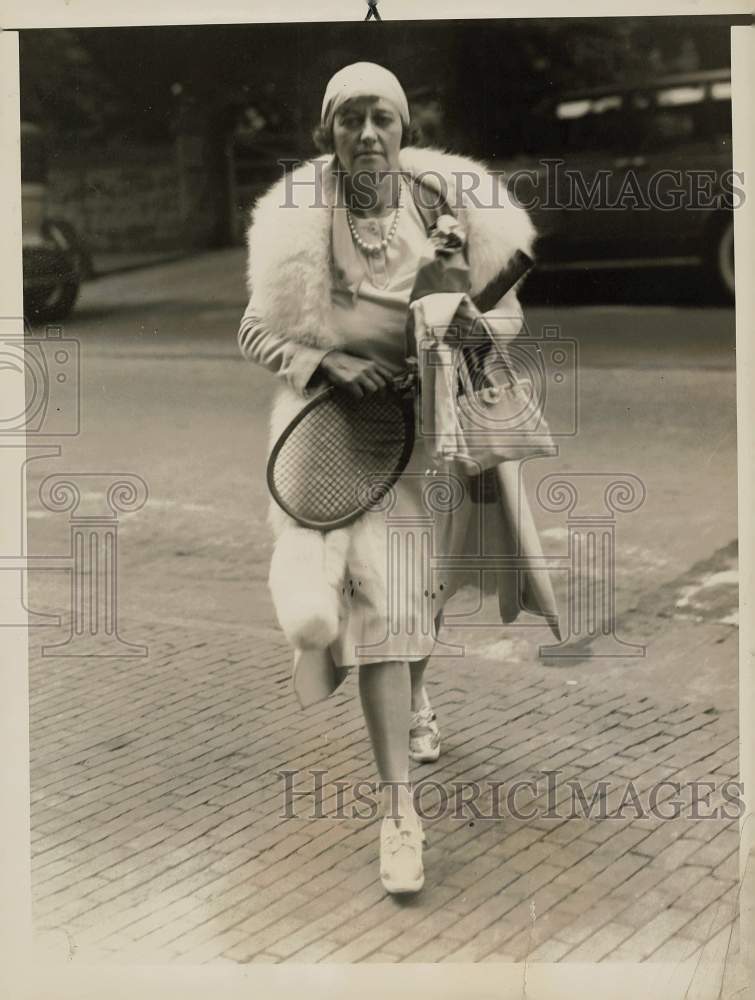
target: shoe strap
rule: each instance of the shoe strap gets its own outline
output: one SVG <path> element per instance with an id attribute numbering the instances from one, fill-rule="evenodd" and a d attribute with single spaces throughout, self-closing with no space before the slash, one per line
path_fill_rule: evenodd
<path id="1" fill-rule="evenodd" d="M 393 830 L 385 836 L 385 844 L 388 851 L 392 854 L 396 853 L 403 847 L 408 847 L 414 850 L 419 846 L 421 848 L 423 832 L 420 826 L 415 830 L 407 825 L 397 827 L 394 821 L 389 821 L 393 823 Z"/>
<path id="2" fill-rule="evenodd" d="M 422 707 L 419 711 L 412 713 L 410 723 L 410 728 L 414 729 L 424 726 L 428 726 L 436 720 L 436 715 L 431 706 L 429 704 Z"/>

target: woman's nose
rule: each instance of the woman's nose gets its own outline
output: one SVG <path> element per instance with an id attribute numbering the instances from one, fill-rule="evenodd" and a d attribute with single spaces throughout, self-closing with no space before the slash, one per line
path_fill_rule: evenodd
<path id="1" fill-rule="evenodd" d="M 376 138 L 376 132 L 371 117 L 367 116 L 364 121 L 361 132 L 361 139 L 368 138 Z"/>

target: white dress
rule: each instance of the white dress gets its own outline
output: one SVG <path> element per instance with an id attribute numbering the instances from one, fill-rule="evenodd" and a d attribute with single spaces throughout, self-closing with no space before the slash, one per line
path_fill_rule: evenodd
<path id="1" fill-rule="evenodd" d="M 480 483 L 445 465 L 435 465 L 421 437 L 417 435 L 409 463 L 393 488 L 390 509 L 371 510 L 355 522 L 347 572 L 341 588 L 341 630 L 329 650 L 338 668 L 391 660 L 416 661 L 432 654 L 439 615 L 449 597 L 464 583 L 475 582 L 487 591 L 495 589 L 495 580 L 482 579 L 491 574 L 439 568 L 437 555 L 474 555 L 506 545 L 506 539 L 490 537 L 503 529 L 500 517 L 486 518 L 483 512 L 496 506 L 494 497 L 480 498 Z M 425 225 L 406 187 L 395 236 L 384 253 L 369 257 L 354 244 L 343 208 L 334 208 L 332 246 L 336 278 L 332 294 L 336 327 L 347 352 L 379 360 L 397 373 L 406 367 L 406 319 L 419 257 L 427 242 Z M 390 228 L 394 216 L 392 211 L 380 218 L 354 219 L 360 237 L 367 243 L 377 244 Z"/>

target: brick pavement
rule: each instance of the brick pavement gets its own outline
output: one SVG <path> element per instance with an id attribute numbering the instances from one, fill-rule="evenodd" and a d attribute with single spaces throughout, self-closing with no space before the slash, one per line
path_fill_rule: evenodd
<path id="1" fill-rule="evenodd" d="M 737 950 L 737 819 L 639 818 L 624 791 L 630 780 L 641 801 L 658 781 L 709 781 L 717 787 L 700 813 L 722 804 L 720 785 L 737 777 L 737 720 L 732 710 L 628 695 L 601 683 L 599 668 L 590 680 L 569 685 L 567 670 L 524 664 L 438 660 L 427 681 L 443 732 L 443 754 L 436 764 L 415 767 L 413 778 L 428 782 L 421 803 L 439 815 L 427 821 L 426 888 L 406 901 L 386 896 L 378 879 L 378 820 L 353 816 L 352 782 L 375 777 L 352 676 L 331 699 L 302 713 L 289 690 L 289 652 L 277 631 L 193 623 L 122 622 L 123 634 L 150 647 L 148 659 L 42 657 L 33 645 L 31 664 L 32 839 L 34 918 L 40 955 L 117 962 L 305 962 L 623 961 L 687 959 L 715 943 Z M 608 812 L 625 802 L 623 818 L 565 819 L 571 793 L 564 780 L 579 779 L 586 799 L 605 781 Z M 294 799 L 291 816 L 284 814 L 283 769 L 300 771 L 297 791 L 312 789 L 310 771 L 323 770 L 323 819 L 309 818 L 310 798 Z M 521 803 L 533 816 L 489 819 L 497 793 L 501 803 L 515 781 L 541 782 Z M 484 793 L 458 818 L 441 807 L 454 782 L 479 781 Z M 561 784 L 549 799 L 544 772 L 560 769 Z M 686 625 L 687 642 L 695 641 L 694 626 Z"/>

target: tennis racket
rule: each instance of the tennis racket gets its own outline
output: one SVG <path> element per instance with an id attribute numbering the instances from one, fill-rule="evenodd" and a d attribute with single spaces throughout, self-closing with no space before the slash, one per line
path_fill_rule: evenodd
<path id="1" fill-rule="evenodd" d="M 288 425 L 274 445 L 267 464 L 267 483 L 272 497 L 285 512 L 303 526 L 325 531 L 347 526 L 362 514 L 378 505 L 406 467 L 412 452 L 415 436 L 415 403 L 416 373 L 408 369 L 393 379 L 388 390 L 356 399 L 342 388 L 330 386 L 311 400 Z"/>

